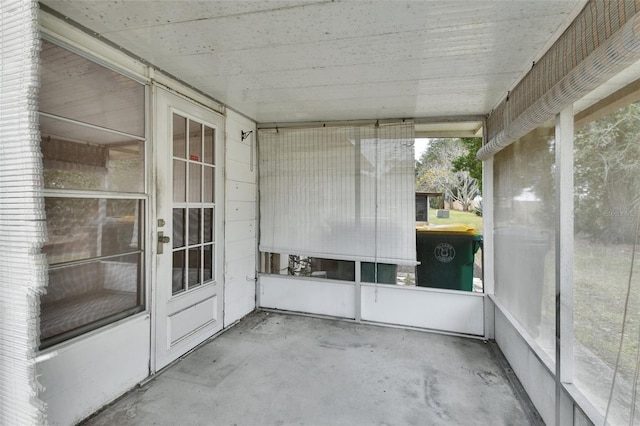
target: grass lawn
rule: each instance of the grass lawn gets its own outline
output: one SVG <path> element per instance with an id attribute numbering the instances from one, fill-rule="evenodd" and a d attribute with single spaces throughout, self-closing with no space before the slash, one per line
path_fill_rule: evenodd
<path id="1" fill-rule="evenodd" d="M 576 340 L 612 368 L 615 364 L 620 337 L 632 247 L 624 244 L 602 244 L 577 237 L 575 244 L 574 273 L 574 331 Z M 627 377 L 633 377 L 640 333 L 640 275 L 635 275 L 631 303 L 620 368 L 623 375 Z M 482 234 L 482 218 L 473 213 L 450 210 L 448 219 L 437 218 L 437 210 L 429 209 L 430 224 L 445 224 L 462 223 L 472 225 Z M 640 256 L 636 256 L 636 266 L 640 270 Z M 554 312 L 546 312 L 553 320 Z M 554 268 L 549 268 L 552 274 Z M 556 305 L 550 305 L 554 310 Z"/>
<path id="2" fill-rule="evenodd" d="M 574 309 L 575 339 L 586 347 L 612 368 L 615 364 L 620 339 L 625 301 L 629 274 L 632 246 L 621 244 L 601 244 L 577 238 L 574 265 Z M 633 378 L 636 360 L 639 331 L 638 326 L 640 318 L 640 303 L 639 278 L 635 276 L 632 284 L 631 303 L 623 347 L 620 367 L 622 374 L 628 378 Z M 636 267 L 640 266 L 640 261 L 636 257 Z"/>
<path id="3" fill-rule="evenodd" d="M 453 210 L 449 210 L 450 217 L 446 219 L 441 218 L 437 218 L 437 210 L 433 209 L 429 209 L 429 215 L 430 223 L 439 225 L 442 224 L 447 224 L 460 223 L 472 225 L 479 233 L 482 233 L 482 228 L 483 218 L 479 216 L 472 212 L 464 212 Z"/>
<path id="4" fill-rule="evenodd" d="M 619 347 L 627 287 L 633 247 L 627 244 L 605 244 L 585 238 L 576 237 L 574 257 L 574 334 L 575 344 L 583 346 L 587 351 L 582 351 L 598 358 L 603 363 L 586 358 L 576 359 L 576 368 L 582 370 L 582 375 L 591 376 L 604 381 L 600 384 L 592 383 L 597 391 L 605 401 L 608 396 L 608 390 Z M 635 377 L 640 343 L 640 272 L 633 275 L 630 305 L 623 343 L 620 364 L 621 378 L 626 384 L 619 383 L 616 392 L 620 394 L 615 398 L 630 398 L 631 386 Z M 430 223 L 434 225 L 460 223 L 472 225 L 482 234 L 483 218 L 471 212 L 449 211 L 450 218 L 445 219 L 437 218 L 437 210 L 429 209 Z M 555 294 L 543 296 L 542 316 L 553 324 L 555 320 Z M 545 279 L 545 283 L 552 283 L 550 290 L 555 293 L 553 259 L 549 265 L 544 270 L 552 276 Z M 635 259 L 635 270 L 640 271 L 640 254 Z M 602 363 L 608 366 L 608 370 L 602 371 Z"/>
<path id="5" fill-rule="evenodd" d="M 575 245 L 574 272 L 574 307 L 575 339 L 611 367 L 615 365 L 620 337 L 632 247 L 624 244 L 602 244 L 577 237 Z M 640 277 L 635 275 L 629 315 L 620 368 L 623 375 L 627 377 L 633 376 L 640 332 Z M 437 218 L 437 210 L 429 209 L 430 224 L 445 224 L 462 223 L 472 225 L 481 233 L 483 219 L 473 213 L 450 210 L 448 219 Z M 640 270 L 640 256 L 637 256 L 636 265 Z M 553 319 L 555 313 L 548 313 Z"/>

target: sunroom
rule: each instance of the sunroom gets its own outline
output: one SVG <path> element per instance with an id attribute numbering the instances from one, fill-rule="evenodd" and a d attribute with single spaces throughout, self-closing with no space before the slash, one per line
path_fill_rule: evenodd
<path id="1" fill-rule="evenodd" d="M 0 415 L 1 424 L 76 424 L 257 310 L 276 311 L 495 341 L 546 424 L 634 424 L 640 359 L 640 285 L 634 272 L 640 213 L 640 4 L 633 1 L 569 0 L 543 1 L 245 1 L 241 2 L 0 0 L 2 75 L 0 98 Z M 478 158 L 483 161 L 482 287 L 470 291 L 415 285 L 417 265 L 414 142 L 417 138 L 482 136 Z"/>

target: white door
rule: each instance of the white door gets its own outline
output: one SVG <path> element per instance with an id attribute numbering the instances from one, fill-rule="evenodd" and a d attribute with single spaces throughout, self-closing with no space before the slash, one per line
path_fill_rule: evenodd
<path id="1" fill-rule="evenodd" d="M 158 371 L 223 328 L 223 254 L 224 146 L 224 119 L 221 115 L 156 87 L 155 157 L 157 166 L 156 187 L 157 195 L 156 240 L 156 284 L 154 288 L 154 342 L 155 350 L 152 356 L 152 370 Z"/>

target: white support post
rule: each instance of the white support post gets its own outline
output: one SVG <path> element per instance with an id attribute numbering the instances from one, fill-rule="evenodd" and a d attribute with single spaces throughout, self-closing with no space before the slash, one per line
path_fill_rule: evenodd
<path id="1" fill-rule="evenodd" d="M 355 137 L 354 150 L 354 165 L 355 209 L 355 226 L 359 229 L 361 225 L 361 206 L 362 200 L 361 193 L 362 189 L 361 174 L 361 151 L 362 153 L 360 130 L 358 129 Z M 355 316 L 355 320 L 361 322 L 362 302 L 361 273 L 361 261 L 355 261 L 355 273 L 354 298 L 355 304 L 354 308 Z"/>
<path id="2" fill-rule="evenodd" d="M 355 303 L 355 320 L 359 323 L 362 319 L 362 297 L 361 274 L 361 261 L 355 261 L 355 287 L 354 285 L 355 297 L 354 299 Z"/>
<path id="3" fill-rule="evenodd" d="M 493 233 L 494 229 L 494 209 L 493 166 L 494 158 L 492 157 L 483 162 L 483 205 L 482 207 L 483 213 L 483 285 L 485 294 L 495 294 L 494 267 L 494 237 Z"/>
<path id="4" fill-rule="evenodd" d="M 485 327 L 485 339 L 495 339 L 495 312 L 493 302 L 489 299 L 488 295 L 495 294 L 494 265 L 495 261 L 494 238 L 494 189 L 493 168 L 494 158 L 492 157 L 483 162 L 483 204 L 482 208 L 483 212 L 483 246 L 482 250 L 483 272 L 483 288 L 485 295 L 485 313 L 484 317 Z"/>
<path id="5" fill-rule="evenodd" d="M 556 308 L 556 425 L 573 424 L 572 411 L 567 405 L 573 403 L 568 399 L 563 397 L 562 384 L 572 383 L 574 372 L 573 347 L 573 253 L 574 249 L 573 172 L 573 146 L 574 128 L 573 107 L 569 106 L 560 112 L 556 118 L 556 142 L 555 146 L 556 166 L 556 237 L 555 248 Z"/>
<path id="6" fill-rule="evenodd" d="M 280 253 L 279 255 L 278 268 L 277 274 L 283 274 L 281 273 L 289 268 L 289 254 L 284 253 Z"/>

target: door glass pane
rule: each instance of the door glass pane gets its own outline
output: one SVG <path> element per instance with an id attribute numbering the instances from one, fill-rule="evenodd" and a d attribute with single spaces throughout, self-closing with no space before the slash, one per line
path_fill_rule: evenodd
<path id="1" fill-rule="evenodd" d="M 185 250 L 179 250 L 174 252 L 173 251 L 172 278 L 172 294 L 179 293 L 185 289 Z"/>
<path id="2" fill-rule="evenodd" d="M 203 181 L 204 189 L 204 202 L 214 202 L 214 168 L 208 166 L 204 166 L 204 177 Z"/>
<path id="3" fill-rule="evenodd" d="M 185 209 L 179 208 L 173 208 L 173 233 L 172 237 L 173 243 L 173 248 L 177 248 L 185 246 L 185 235 L 184 237 L 185 229 Z"/>
<path id="4" fill-rule="evenodd" d="M 214 208 L 205 208 L 204 211 L 203 225 L 204 231 L 204 241 L 205 243 L 213 241 L 213 214 Z"/>
<path id="5" fill-rule="evenodd" d="M 215 134 L 213 129 L 209 127 L 205 126 L 204 145 L 204 157 L 203 161 L 208 164 L 215 164 L 214 161 Z"/>
<path id="6" fill-rule="evenodd" d="M 206 282 L 212 280 L 213 274 L 213 267 L 212 269 L 213 261 L 213 245 L 205 245 L 203 248 L 204 259 L 203 272 L 203 281 Z"/>
<path id="7" fill-rule="evenodd" d="M 181 275 L 174 270 L 174 292 L 189 289 L 210 281 L 215 277 L 213 251 L 215 220 L 214 209 L 211 204 L 215 202 L 214 185 L 215 174 L 214 155 L 215 130 L 198 122 L 180 117 L 180 126 L 187 127 L 188 141 L 185 148 L 185 161 L 174 158 L 174 191 L 183 191 L 183 194 L 174 194 L 174 203 L 181 203 L 174 210 L 174 247 L 187 247 L 186 251 L 182 252 L 176 262 L 183 268 L 184 280 L 177 285 L 177 280 Z M 188 204 L 185 209 L 182 203 Z"/>
<path id="8" fill-rule="evenodd" d="M 201 219 L 200 217 L 201 209 L 198 208 L 194 209 L 189 209 L 189 245 L 192 245 L 201 243 Z"/>
<path id="9" fill-rule="evenodd" d="M 173 160 L 173 202 L 185 202 L 186 186 L 186 162 L 178 160 Z"/>
<path id="10" fill-rule="evenodd" d="M 202 124 L 189 120 L 189 159 L 192 161 L 202 161 Z"/>
<path id="11" fill-rule="evenodd" d="M 201 191 L 202 187 L 201 170 L 202 166 L 199 164 L 190 163 L 189 166 L 189 202 L 201 202 Z"/>
<path id="12" fill-rule="evenodd" d="M 186 118 L 180 116 L 174 113 L 173 118 L 173 156 L 178 158 L 185 159 L 186 147 Z"/>
<path id="13" fill-rule="evenodd" d="M 195 287 L 201 283 L 201 277 L 200 279 L 201 271 L 201 250 L 198 246 L 198 248 L 189 249 L 189 263 L 188 280 L 189 288 Z"/>

